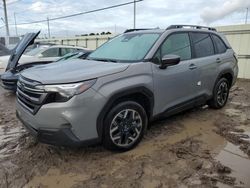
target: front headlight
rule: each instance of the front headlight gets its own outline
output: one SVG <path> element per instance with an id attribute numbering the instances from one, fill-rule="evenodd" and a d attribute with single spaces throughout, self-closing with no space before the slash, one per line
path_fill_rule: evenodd
<path id="1" fill-rule="evenodd" d="M 45 91 L 46 92 L 54 92 L 58 93 L 62 96 L 68 98 L 72 97 L 72 96 L 80 94 L 89 89 L 96 81 L 96 79 L 91 79 L 93 80 L 90 80 L 82 82 L 68 84 L 64 84 L 48 85 L 38 85 L 34 88 Z"/>

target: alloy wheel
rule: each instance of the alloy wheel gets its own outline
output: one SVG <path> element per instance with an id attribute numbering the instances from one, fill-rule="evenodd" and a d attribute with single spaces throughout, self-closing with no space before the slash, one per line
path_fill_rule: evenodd
<path id="1" fill-rule="evenodd" d="M 136 142 L 136 141 L 139 137 L 142 130 L 142 118 L 139 113 L 135 110 L 131 109 L 126 109 L 117 113 L 114 117 L 111 123 L 110 130 L 110 137 L 113 143 L 118 146 L 123 147 L 127 147 L 131 145 Z"/>
<path id="2" fill-rule="evenodd" d="M 220 106 L 223 106 L 227 100 L 228 96 L 228 90 L 229 92 L 228 84 L 225 82 L 221 82 L 221 83 L 218 88 L 217 95 L 217 100 Z"/>

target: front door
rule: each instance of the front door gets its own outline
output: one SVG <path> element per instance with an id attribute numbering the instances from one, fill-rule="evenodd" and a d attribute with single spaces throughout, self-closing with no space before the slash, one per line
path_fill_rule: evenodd
<path id="1" fill-rule="evenodd" d="M 175 33 L 170 35 L 162 44 L 155 55 L 154 59 L 154 64 L 152 64 L 154 82 L 155 104 L 155 114 L 161 113 L 173 107 L 189 101 L 196 97 L 199 85 L 198 80 L 198 71 L 197 67 L 192 59 L 191 48 L 190 41 L 188 33 L 182 32 L 184 33 Z M 172 54 L 180 56 L 181 60 L 179 64 L 172 66 L 170 66 L 165 69 L 160 69 L 159 66 L 162 57 L 168 54 Z"/>

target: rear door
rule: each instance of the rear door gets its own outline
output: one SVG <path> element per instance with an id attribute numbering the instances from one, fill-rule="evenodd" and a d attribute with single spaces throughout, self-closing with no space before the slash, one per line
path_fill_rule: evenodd
<path id="1" fill-rule="evenodd" d="M 204 32 L 190 32 L 193 46 L 194 58 L 194 62 L 198 67 L 198 80 L 199 84 L 198 91 L 199 95 L 204 95 L 211 96 L 213 91 L 214 83 L 216 79 L 218 63 L 220 63 L 220 59 L 218 59 L 218 57 L 215 52 L 215 49 L 210 33 Z"/>
<path id="2" fill-rule="evenodd" d="M 192 59 L 191 46 L 189 35 L 187 32 L 177 32 L 179 33 L 174 33 L 167 37 L 158 50 L 155 55 L 153 59 L 154 63 L 152 67 L 153 71 L 154 88 L 155 100 L 155 113 L 161 113 L 167 111 L 172 107 L 176 107 L 185 103 L 187 103 L 193 99 L 197 96 L 197 80 L 198 76 L 197 71 L 197 67 L 194 63 L 194 60 Z M 160 69 L 159 65 L 163 56 L 168 54 L 172 54 L 180 56 L 181 60 L 179 64 L 172 66 L 170 66 L 165 69 Z"/>
<path id="3" fill-rule="evenodd" d="M 215 51 L 216 57 L 216 61 L 219 65 L 224 63 L 228 61 L 229 60 L 230 62 L 232 58 L 230 55 L 229 57 L 227 53 L 226 53 L 228 49 L 228 48 L 221 38 L 220 37 L 220 36 L 213 34 L 211 34 L 213 42 L 214 42 Z"/>

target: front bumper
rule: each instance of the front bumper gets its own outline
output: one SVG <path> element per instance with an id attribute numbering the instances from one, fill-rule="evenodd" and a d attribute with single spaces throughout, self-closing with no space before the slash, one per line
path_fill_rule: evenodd
<path id="1" fill-rule="evenodd" d="M 40 108 L 36 114 L 33 114 L 28 111 L 17 101 L 17 116 L 27 129 L 31 132 L 33 136 L 37 137 L 39 141 L 45 143 L 54 145 L 71 146 L 89 145 L 94 144 L 100 141 L 100 138 L 97 132 L 97 118 L 99 114 L 101 109 L 105 102 L 105 98 L 91 88 L 82 94 L 75 96 L 66 102 L 61 102 L 45 104 Z"/>
<path id="2" fill-rule="evenodd" d="M 88 145 L 96 143 L 95 140 L 96 139 L 90 140 L 81 141 L 72 133 L 71 129 L 67 128 L 55 129 L 53 130 L 35 129 L 27 122 L 20 117 L 18 111 L 16 114 L 18 118 L 22 123 L 26 129 L 30 132 L 33 137 L 34 137 L 40 142 L 48 144 L 61 146 L 78 147 L 84 145 Z"/>

